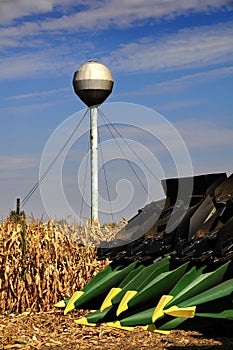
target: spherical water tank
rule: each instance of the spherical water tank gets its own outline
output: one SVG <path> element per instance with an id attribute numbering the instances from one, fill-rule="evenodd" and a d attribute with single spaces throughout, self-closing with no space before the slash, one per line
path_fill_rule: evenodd
<path id="1" fill-rule="evenodd" d="M 80 65 L 74 75 L 73 84 L 75 92 L 82 101 L 89 107 L 96 105 L 99 105 L 105 101 L 110 94 L 111 94 L 114 82 L 111 72 L 105 65 L 97 61 L 92 60 Z"/>

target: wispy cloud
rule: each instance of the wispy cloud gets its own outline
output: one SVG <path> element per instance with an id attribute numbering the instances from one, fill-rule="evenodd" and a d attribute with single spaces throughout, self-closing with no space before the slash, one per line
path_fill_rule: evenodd
<path id="1" fill-rule="evenodd" d="M 25 99 L 47 97 L 47 96 L 56 95 L 70 90 L 68 87 L 67 88 L 63 88 L 52 90 L 47 90 L 33 93 L 27 94 L 17 95 L 8 97 L 6 100 L 20 100 Z"/>
<path id="2" fill-rule="evenodd" d="M 108 62 L 115 71 L 127 71 L 131 72 L 138 71 L 149 71 L 174 70 L 191 68 L 204 67 L 208 65 L 225 63 L 231 61 L 233 57 L 233 22 L 219 24 L 214 26 L 202 26 L 182 29 L 177 33 L 163 36 L 159 39 L 146 38 L 148 39 L 121 45 L 118 49 L 112 51 Z"/>
<path id="3" fill-rule="evenodd" d="M 15 0 L 1 0 L 0 5 L 0 20 L 2 24 L 10 22 L 15 19 L 32 15 L 37 14 L 43 14 L 50 13 L 58 7 L 62 8 L 64 10 L 74 2 L 74 0 L 66 0 L 65 2 L 62 0 L 39 0 L 35 1 Z M 83 1 L 78 1 L 79 4 L 83 3 Z"/>
<path id="4" fill-rule="evenodd" d="M 226 67 L 204 71 L 197 73 L 185 75 L 179 78 L 168 81 L 158 83 L 158 87 L 154 85 L 154 90 L 155 88 L 157 93 L 164 93 L 172 91 L 179 91 L 187 88 L 195 84 L 200 84 L 204 82 L 204 81 L 208 81 L 221 78 L 225 78 L 230 76 L 233 75 L 233 66 L 229 66 L 231 67 Z M 145 88 L 151 91 L 153 88 L 152 86 Z"/>
<path id="5" fill-rule="evenodd" d="M 29 77 L 35 74 L 32 73 L 38 72 L 39 74 L 44 71 L 48 71 L 53 68 L 52 63 L 45 54 L 41 52 L 40 54 L 36 53 L 26 54 L 17 54 L 7 58 L 0 61 L 0 65 L 1 69 L 0 78 L 3 79 L 14 78 L 12 77 L 18 78 L 27 76 Z"/>
<path id="6" fill-rule="evenodd" d="M 166 103 L 160 104 L 157 105 L 157 108 L 160 112 L 172 110 L 179 109 L 196 106 L 201 104 L 202 101 L 200 100 L 189 99 L 191 100 L 184 99 L 186 100 L 176 101 L 174 101 Z"/>
<path id="7" fill-rule="evenodd" d="M 19 115 L 26 112 L 30 112 L 32 111 L 46 109 L 49 107 L 53 106 L 58 105 L 58 102 L 56 101 L 52 101 L 54 102 L 37 103 L 31 104 L 25 104 L 18 106 L 0 107 L 1 114 L 4 115 L 7 111 L 7 113 L 11 113 L 17 115 Z"/>
<path id="8" fill-rule="evenodd" d="M 60 52 L 56 47 L 45 50 L 39 50 L 35 52 L 26 53 L 22 52 L 16 53 L 6 58 L 6 57 L 0 59 L 0 79 L 7 79 L 27 77 L 28 79 L 43 75 L 57 75 L 59 70 L 64 74 L 65 72 L 69 72 L 73 70 L 75 66 L 75 57 L 70 61 L 69 55 L 69 51 L 65 51 L 65 55 L 62 47 L 60 45 Z M 52 60 L 51 57 L 56 57 Z"/>
<path id="9" fill-rule="evenodd" d="M 155 84 L 146 85 L 141 89 L 131 91 L 126 93 L 118 94 L 118 96 L 135 95 L 150 95 L 161 94 L 171 92 L 179 92 L 190 87 L 191 86 L 201 84 L 206 81 L 210 81 L 216 79 L 229 77 L 233 75 L 233 65 L 228 67 L 224 67 L 210 70 L 202 71 L 197 73 L 189 74 L 182 75 L 181 77 L 160 82 L 158 82 Z M 186 105 L 189 105 L 190 102 L 192 106 L 193 103 L 198 103 L 198 101 L 190 101 L 186 101 Z"/>
<path id="10" fill-rule="evenodd" d="M 225 0 L 205 0 L 207 1 L 191 0 L 187 1 L 183 0 L 172 1 L 168 0 L 164 1 L 144 0 L 133 1 L 129 0 L 112 0 L 108 1 L 97 1 L 93 7 L 93 1 L 86 2 L 87 8 L 69 16 L 65 15 L 55 19 L 49 19 L 40 24 L 44 30 L 61 30 L 74 31 L 74 27 L 77 30 L 92 30 L 90 29 L 101 30 L 111 27 L 126 28 L 145 20 L 158 20 L 165 17 L 170 19 L 188 12 L 205 12 L 209 13 L 222 7 L 225 8 L 230 6 L 231 1 Z"/>
<path id="11" fill-rule="evenodd" d="M 123 44 L 115 50 L 108 53 L 109 48 L 107 46 L 103 57 L 97 49 L 96 53 L 100 60 L 109 65 L 114 71 L 129 72 L 153 72 L 182 70 L 192 68 L 199 68 L 219 64 L 228 64 L 233 58 L 233 22 L 227 22 L 212 26 L 202 26 L 183 29 L 176 33 L 164 35 L 158 38 L 150 37 L 134 42 Z M 8 79 L 24 77 L 32 77 L 44 74 L 55 75 L 59 70 L 62 74 L 72 71 L 76 65 L 76 57 L 77 53 L 74 46 L 70 46 L 64 43 L 59 45 L 59 50 L 56 45 L 48 45 L 45 43 L 46 50 L 40 48 L 30 52 L 19 51 L 19 53 L 0 59 L 0 79 Z M 79 59 L 85 58 L 91 48 L 91 44 L 87 42 L 79 47 Z M 164 85 L 164 89 L 169 88 Z"/>
<path id="12" fill-rule="evenodd" d="M 176 16 L 199 12 L 210 13 L 216 10 L 225 10 L 233 8 L 232 0 L 207 0 L 203 1 L 197 0 L 178 0 L 174 1 L 168 0 L 161 1 L 149 0 L 139 0 L 135 1 L 129 0 L 101 0 L 97 1 L 73 0 L 40 0 L 36 1 L 14 0 L 0 2 L 0 22 L 2 25 L 0 28 L 0 45 L 3 47 L 15 47 L 43 45 L 43 40 L 38 40 L 38 37 L 48 34 L 52 34 L 75 33 L 105 30 L 109 28 L 126 28 L 132 26 L 140 26 L 146 21 L 158 21 L 164 18 L 172 19 Z M 43 19 L 35 18 L 32 21 L 30 15 L 35 15 L 42 14 L 47 16 Z M 37 41 L 34 39 L 25 41 L 23 38 L 37 36 Z M 13 24 L 10 23 L 14 20 Z"/>
<path id="13" fill-rule="evenodd" d="M 37 155 L 32 155 L 29 154 L 25 155 L 18 155 L 4 156 L 0 156 L 0 170 L 3 171 L 7 170 L 8 171 L 13 171 L 37 167 L 39 163 L 39 156 Z"/>
<path id="14" fill-rule="evenodd" d="M 38 0 L 33 2 L 22 0 L 13 0 L 9 1 L 2 1 L 0 5 L 0 17 L 1 23 L 6 23 L 18 18 L 25 17 L 35 14 L 48 14 L 47 20 L 39 22 L 42 30 L 65 30 L 96 29 L 104 29 L 109 26 L 127 27 L 138 21 L 149 19 L 159 19 L 165 17 L 172 18 L 186 13 L 195 12 L 201 12 L 210 13 L 220 8 L 224 9 L 228 8 L 232 8 L 232 1 L 228 0 L 207 0 L 203 1 L 197 0 L 178 0 L 174 1 L 168 0 L 161 1 L 149 0 L 139 0 L 135 1 L 127 0 L 100 0 L 96 1 L 88 0 L 87 1 L 81 0 L 69 0 L 65 1 L 59 0 Z M 75 14 L 69 14 L 74 5 L 76 10 Z M 56 18 L 53 18 L 52 11 L 58 12 Z"/>

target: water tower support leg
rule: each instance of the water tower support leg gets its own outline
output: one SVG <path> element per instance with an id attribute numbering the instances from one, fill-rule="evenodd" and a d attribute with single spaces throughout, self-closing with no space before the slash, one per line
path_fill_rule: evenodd
<path id="1" fill-rule="evenodd" d="M 95 107 L 90 107 L 90 129 L 91 151 L 91 217 L 92 221 L 98 221 L 98 138 L 97 117 L 98 111 L 97 107 L 93 106 Z"/>

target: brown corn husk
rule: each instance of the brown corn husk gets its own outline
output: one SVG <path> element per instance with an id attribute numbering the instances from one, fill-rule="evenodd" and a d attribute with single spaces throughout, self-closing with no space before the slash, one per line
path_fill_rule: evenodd
<path id="1" fill-rule="evenodd" d="M 18 221 L 13 220 L 10 218 L 0 223 L 0 313 L 4 314 L 15 313 L 20 313 L 28 311 L 47 311 L 51 309 L 55 303 L 71 295 L 77 290 L 81 290 L 90 279 L 109 263 L 109 261 L 104 261 L 100 262 L 96 260 L 96 246 L 100 240 L 108 238 L 112 239 L 113 234 L 110 233 L 115 230 L 110 230 L 106 227 L 102 229 L 97 225 L 92 226 L 88 223 L 82 227 L 76 224 L 69 225 L 65 222 L 59 225 L 52 220 L 45 223 L 41 220 L 37 221 L 33 218 L 29 220 L 22 216 Z"/>

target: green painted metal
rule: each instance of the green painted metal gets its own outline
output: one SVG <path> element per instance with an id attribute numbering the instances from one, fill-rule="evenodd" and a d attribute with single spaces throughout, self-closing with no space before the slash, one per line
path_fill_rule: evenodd
<path id="1" fill-rule="evenodd" d="M 131 326 L 146 325 L 151 323 L 152 321 L 152 317 L 155 307 L 148 309 L 131 315 L 127 317 L 121 318 L 123 319 L 119 318 L 119 319 L 122 326 Z"/>
<path id="2" fill-rule="evenodd" d="M 113 298 L 111 302 L 112 302 L 113 307 L 108 307 L 102 311 L 96 311 L 86 316 L 86 319 L 91 323 L 97 323 L 104 322 L 108 321 L 113 314 L 116 310 L 115 306 L 120 302 L 126 291 L 132 288 L 136 288 L 139 289 L 141 285 L 144 285 L 144 281 L 153 274 L 153 276 L 158 275 L 164 271 L 168 270 L 169 264 L 169 260 L 166 258 L 163 259 L 148 266 L 139 265 L 135 270 L 131 271 L 129 275 L 119 284 L 118 288 L 122 288 L 122 291 Z"/>
<path id="3" fill-rule="evenodd" d="M 150 265 L 147 270 L 146 269 L 140 281 L 137 281 L 140 283 L 136 289 L 138 291 L 142 290 L 145 287 L 154 279 L 162 273 L 164 272 L 168 272 L 169 271 L 170 259 L 167 257 L 165 257 L 165 258 Z"/>
<path id="4" fill-rule="evenodd" d="M 229 295 L 233 292 L 233 279 L 230 279 L 217 285 L 209 289 L 184 301 L 177 305 L 177 306 L 181 307 L 185 307 L 193 305 L 198 305 L 209 302 L 216 299 L 222 298 Z"/>
<path id="5" fill-rule="evenodd" d="M 174 329 L 176 328 L 187 320 L 186 318 L 172 318 L 172 319 L 157 327 L 158 330 L 169 330 Z"/>
<path id="6" fill-rule="evenodd" d="M 169 293 L 175 297 L 165 306 L 168 308 L 174 305 L 179 305 L 183 301 L 187 300 L 187 299 L 200 293 L 208 288 L 210 288 L 221 282 L 228 267 L 229 263 L 228 261 L 227 263 L 221 266 L 217 269 L 211 272 L 207 273 L 200 274 L 201 271 L 196 271 L 196 278 L 194 273 L 191 269 L 189 273 L 183 276 L 184 281 L 181 280 Z M 187 282 L 186 287 L 184 284 L 185 280 Z M 188 279 L 191 281 L 188 283 Z"/>
<path id="7" fill-rule="evenodd" d="M 185 323 L 185 325 L 194 325 L 192 318 L 178 317 L 184 308 L 193 309 L 193 315 L 188 317 L 194 317 L 197 323 L 197 318 L 233 320 L 233 300 L 229 299 L 229 295 L 233 294 L 233 279 L 229 279 L 223 282 L 227 270 L 231 261 L 229 261 L 215 270 L 210 272 L 205 272 L 206 268 L 205 265 L 199 268 L 193 267 L 188 270 L 189 263 L 186 263 L 173 270 L 169 270 L 170 267 L 169 256 L 147 266 L 134 262 L 124 268 L 120 266 L 115 267 L 109 266 L 96 275 L 82 290 L 83 294 L 79 295 L 73 307 L 77 308 L 96 299 L 100 301 L 103 296 L 112 291 L 111 305 L 102 310 L 98 310 L 75 322 L 79 324 L 94 326 L 98 325 L 104 322 L 112 322 L 120 327 L 130 330 L 137 326 L 141 326 L 145 329 L 161 332 L 165 332 L 178 327 Z M 127 307 L 118 312 L 122 301 L 128 291 L 130 297 L 127 303 Z M 164 303 L 161 310 L 156 318 L 157 313 L 156 308 L 160 299 L 166 297 L 166 304 Z M 68 306 L 70 298 L 65 298 L 64 303 Z M 151 320 L 155 320 L 154 324 Z"/>
<path id="8" fill-rule="evenodd" d="M 129 282 L 115 298 L 113 298 L 112 303 L 114 305 L 119 304 L 123 297 L 126 292 L 130 290 L 134 290 L 138 292 L 144 288 L 151 280 L 157 278 L 161 273 L 170 271 L 169 270 L 169 258 L 165 258 L 152 264 L 142 269 L 139 274 L 138 274 L 130 281 Z"/>
<path id="9" fill-rule="evenodd" d="M 99 311 L 100 310 L 94 312 L 87 315 L 86 318 L 90 323 L 101 323 L 111 321 L 115 316 L 115 311 L 113 307 L 109 307 L 102 311 L 103 312 Z"/>
<path id="10" fill-rule="evenodd" d="M 209 301 L 209 287 L 212 284 L 217 284 L 223 278 L 224 274 L 227 269 L 229 262 L 214 271 L 209 273 L 201 274 L 204 268 L 197 270 L 195 267 L 188 271 L 183 276 L 169 293 L 169 295 L 175 296 L 164 308 L 165 311 L 174 305 L 178 305 L 180 307 L 194 306 L 197 304 L 191 302 L 180 304 L 185 299 L 189 299 L 189 296 L 195 294 L 201 294 L 203 289 L 207 292 Z M 120 322 L 122 326 L 129 326 L 144 325 L 152 323 L 152 318 L 155 307 L 144 310 L 123 318 L 119 317 Z M 225 292 L 221 292 L 221 295 L 225 295 L 227 293 L 225 288 Z M 198 299 L 203 298 L 202 294 Z M 185 283 L 189 282 L 188 287 Z M 181 321 L 177 320 L 178 324 Z M 217 292 L 217 298 L 219 295 Z M 146 305 L 147 300 L 145 300 Z M 189 289 L 192 288 L 192 291 Z M 198 284 L 198 288 L 196 287 Z M 177 295 L 174 294 L 177 293 Z"/>
<path id="11" fill-rule="evenodd" d="M 82 290 L 83 291 L 85 292 L 94 287 L 100 281 L 107 276 L 112 273 L 117 272 L 122 270 L 122 266 L 120 265 L 115 266 L 112 264 L 111 264 L 107 266 L 102 270 L 87 283 Z"/>
<path id="12" fill-rule="evenodd" d="M 224 297 L 227 297 L 233 293 L 233 279 L 230 279 L 215 286 L 195 296 L 184 301 L 176 306 L 181 307 L 185 307 L 193 305 L 197 306 L 197 311 L 194 317 L 208 317 L 203 315 L 210 315 L 208 316 L 210 319 L 212 314 L 212 318 L 223 318 L 230 319 L 233 312 L 233 309 L 228 310 L 224 310 L 218 313 L 212 313 L 211 311 L 219 308 L 219 304 L 224 303 Z M 160 321 L 160 325 L 159 325 L 158 329 L 163 330 L 168 330 L 176 328 L 188 319 L 184 318 L 175 318 L 168 320 L 169 316 L 164 318 L 164 323 Z M 199 305 L 202 305 L 202 309 L 205 309 L 205 311 L 199 312 Z M 231 303 L 233 302 L 228 300 L 228 304 Z"/>
<path id="13" fill-rule="evenodd" d="M 233 320 L 233 309 L 228 309 L 230 310 L 225 310 L 221 312 L 217 313 L 196 313 L 196 317 L 214 318 L 220 319 Z"/>
<path id="14" fill-rule="evenodd" d="M 202 317 L 200 318 L 205 318 L 209 319 L 209 323 L 211 319 L 219 319 L 219 320 L 223 319 L 232 321 L 233 319 L 233 309 L 228 309 L 230 310 L 225 310 L 221 312 L 217 313 L 213 313 L 209 312 L 201 313 L 198 312 L 195 314 L 195 318 Z M 186 321 L 188 320 L 185 318 L 173 318 L 168 321 L 157 327 L 158 330 L 170 330 L 175 329 Z"/>
<path id="15" fill-rule="evenodd" d="M 202 268 L 196 268 L 198 267 L 194 266 L 184 274 L 178 282 L 169 292 L 169 294 L 175 296 L 183 290 L 194 280 L 202 274 L 204 269 L 205 269 L 205 266 L 200 267 Z"/>
<path id="16" fill-rule="evenodd" d="M 167 293 L 178 281 L 183 275 L 187 269 L 188 263 L 185 263 L 176 269 L 171 271 L 165 272 L 161 274 L 151 281 L 133 298 L 128 302 L 128 309 L 131 309 L 135 307 L 139 307 L 139 306 L 144 308 L 144 310 L 154 305 L 158 302 L 158 298 Z"/>
<path id="17" fill-rule="evenodd" d="M 138 262 L 134 262 L 129 265 L 129 266 L 124 268 L 121 270 L 114 270 L 106 274 L 103 274 L 101 279 L 100 277 L 95 284 L 92 284 L 90 288 L 86 289 L 85 288 L 84 294 L 75 301 L 74 300 L 74 304 L 75 308 L 79 307 L 83 304 L 88 302 L 95 298 L 100 297 L 107 293 L 112 287 L 116 286 L 133 270 L 137 263 Z M 67 307 L 68 309 L 69 304 L 68 302 Z"/>
<path id="18" fill-rule="evenodd" d="M 116 296 L 117 295 L 121 293 L 125 286 L 126 287 L 139 273 L 145 268 L 143 265 L 139 265 L 135 270 L 131 271 L 119 285 L 120 286 L 111 289 L 104 300 L 103 301 L 101 306 L 100 309 L 101 313 L 103 311 L 110 306 L 112 306 L 112 301 Z"/>
<path id="19" fill-rule="evenodd" d="M 136 276 L 146 267 L 144 265 L 140 264 L 140 265 L 130 272 L 122 281 L 119 285 L 118 287 L 123 289 L 126 285 L 127 286 L 135 277 Z"/>
<path id="20" fill-rule="evenodd" d="M 119 265 L 115 266 L 112 264 L 110 264 L 107 266 L 102 270 L 87 283 L 81 291 L 86 292 L 87 290 L 92 288 L 97 283 L 108 275 L 113 272 L 119 271 L 121 268 L 121 266 Z M 64 302 L 63 307 L 67 307 L 66 306 L 71 298 L 71 296 L 66 298 L 62 301 Z M 59 304 L 58 302 L 57 304 Z"/>

